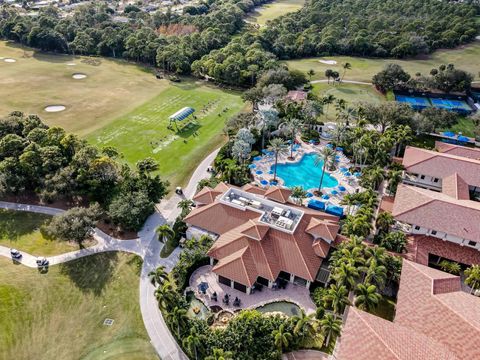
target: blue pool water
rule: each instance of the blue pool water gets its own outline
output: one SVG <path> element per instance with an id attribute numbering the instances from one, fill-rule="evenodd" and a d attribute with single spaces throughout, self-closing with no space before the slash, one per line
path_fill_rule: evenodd
<path id="1" fill-rule="evenodd" d="M 306 189 L 318 188 L 321 176 L 323 164 L 319 164 L 315 167 L 315 161 L 316 155 L 312 153 L 313 154 L 305 154 L 301 160 L 297 163 L 281 164 L 277 164 L 277 176 L 283 180 L 286 187 L 301 186 Z M 338 186 L 338 181 L 333 177 L 329 173 L 325 172 L 322 185 L 322 188 L 329 188 Z M 274 167 L 272 166 L 272 171 Z"/>

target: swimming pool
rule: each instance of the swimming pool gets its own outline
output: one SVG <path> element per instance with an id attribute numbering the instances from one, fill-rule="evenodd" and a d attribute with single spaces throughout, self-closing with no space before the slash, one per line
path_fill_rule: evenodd
<path id="1" fill-rule="evenodd" d="M 322 172 L 323 164 L 315 165 L 316 154 L 312 153 L 308 154 L 305 154 L 301 160 L 295 163 L 279 164 L 277 166 L 277 176 L 283 180 L 286 187 L 301 186 L 306 189 L 318 188 Z M 327 172 L 325 172 L 322 185 L 322 188 L 330 188 L 335 187 L 339 184 L 337 180 Z M 274 171 L 274 165 L 270 168 Z"/>
<path id="2" fill-rule="evenodd" d="M 260 307 L 258 307 L 255 309 L 262 313 L 277 312 L 281 312 L 290 317 L 299 315 L 301 311 L 300 307 L 297 305 L 293 303 L 286 301 L 278 301 L 280 302 L 275 302 L 269 303 Z"/>

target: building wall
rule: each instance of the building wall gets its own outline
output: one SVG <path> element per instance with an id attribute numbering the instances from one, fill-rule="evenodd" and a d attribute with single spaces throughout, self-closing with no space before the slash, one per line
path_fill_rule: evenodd
<path id="1" fill-rule="evenodd" d="M 215 234 L 207 231 L 203 229 L 193 226 L 189 226 L 186 232 L 186 237 L 188 240 L 193 238 L 197 238 L 197 239 L 204 235 L 213 238 L 215 241 L 218 236 L 218 235 Z"/>
<path id="2" fill-rule="evenodd" d="M 425 228 L 411 223 L 411 233 L 415 235 L 425 235 L 437 238 L 442 240 L 446 240 L 453 243 L 463 246 L 479 250 L 480 252 L 480 242 L 475 242 L 475 245 L 472 245 L 470 240 L 465 239 L 449 234 L 431 229 Z"/>
<path id="3" fill-rule="evenodd" d="M 428 265 L 429 254 L 435 255 L 461 263 L 469 265 L 474 264 L 480 264 L 480 251 L 476 249 L 467 246 L 463 246 L 448 241 L 444 241 L 430 236 L 415 236 L 414 240 L 415 242 L 415 247 L 414 261 L 423 265 Z"/>
<path id="4" fill-rule="evenodd" d="M 411 173 L 404 171 L 404 183 L 436 191 L 440 191 L 442 187 L 442 179 L 436 178 L 426 175 Z"/>

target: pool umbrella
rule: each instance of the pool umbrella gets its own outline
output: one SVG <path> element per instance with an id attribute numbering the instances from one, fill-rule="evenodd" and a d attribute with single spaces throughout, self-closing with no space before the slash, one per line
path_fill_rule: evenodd
<path id="1" fill-rule="evenodd" d="M 341 152 L 342 151 L 344 150 L 343 147 L 337 147 L 336 150 Z"/>
<path id="2" fill-rule="evenodd" d="M 346 188 L 344 186 L 340 186 L 339 185 L 338 190 L 342 192 L 346 191 Z"/>
<path id="3" fill-rule="evenodd" d="M 270 183 L 270 185 L 277 185 L 278 183 L 278 181 L 276 180 L 271 180 Z"/>
<path id="4" fill-rule="evenodd" d="M 263 171 L 259 170 L 258 171 L 257 169 L 256 174 L 259 175 L 263 174 Z"/>
<path id="5" fill-rule="evenodd" d="M 349 170 L 347 168 L 343 167 L 341 167 L 340 170 L 342 173 L 346 172 Z"/>
<path id="6" fill-rule="evenodd" d="M 260 151 L 264 154 L 267 154 L 268 152 L 268 150 L 267 149 L 263 149 Z"/>
<path id="7" fill-rule="evenodd" d="M 272 174 L 275 172 L 273 170 L 269 170 L 268 173 L 268 174 Z"/>
<path id="8" fill-rule="evenodd" d="M 348 177 L 352 175 L 350 172 L 345 172 L 344 175 Z"/>
<path id="9" fill-rule="evenodd" d="M 306 195 L 307 199 L 308 198 L 315 196 L 310 192 L 307 192 Z"/>
<path id="10" fill-rule="evenodd" d="M 258 161 L 262 159 L 262 157 L 260 156 L 256 156 L 255 158 L 254 156 L 254 161 Z"/>
<path id="11" fill-rule="evenodd" d="M 336 190 L 332 190 L 331 193 L 333 195 L 337 195 L 338 193 L 338 191 Z"/>
<path id="12" fill-rule="evenodd" d="M 356 177 L 360 177 L 361 175 L 361 173 L 359 172 L 355 172 L 353 175 Z"/>
<path id="13" fill-rule="evenodd" d="M 310 144 L 314 144 L 315 142 L 316 141 L 312 139 L 310 140 L 309 141 Z"/>
<path id="14" fill-rule="evenodd" d="M 268 181 L 266 180 L 262 180 L 259 182 L 263 185 L 268 185 Z"/>
<path id="15" fill-rule="evenodd" d="M 322 199 L 327 200 L 330 198 L 329 196 L 325 194 L 326 195 L 322 195 Z"/>
<path id="16" fill-rule="evenodd" d="M 198 286 L 198 290 L 203 293 L 205 293 L 209 286 L 207 282 L 201 282 Z"/>
<path id="17" fill-rule="evenodd" d="M 251 169 L 257 168 L 256 167 L 256 165 L 255 164 L 251 164 L 247 166 Z"/>
<path id="18" fill-rule="evenodd" d="M 331 148 L 333 148 L 333 145 L 330 143 L 329 142 L 326 146 L 326 147 Z"/>

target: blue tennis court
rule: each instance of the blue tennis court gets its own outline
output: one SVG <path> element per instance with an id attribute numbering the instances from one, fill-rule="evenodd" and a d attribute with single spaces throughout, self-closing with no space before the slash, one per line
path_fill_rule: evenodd
<path id="1" fill-rule="evenodd" d="M 456 111 L 463 112 L 468 112 L 472 111 L 472 110 L 468 104 L 464 101 L 451 99 L 443 99 L 431 98 L 432 105 L 437 108 Z"/>
<path id="2" fill-rule="evenodd" d="M 396 101 L 400 102 L 407 103 L 413 107 L 415 109 L 424 109 L 431 106 L 429 101 L 428 98 L 402 95 L 395 95 L 395 97 Z"/>

